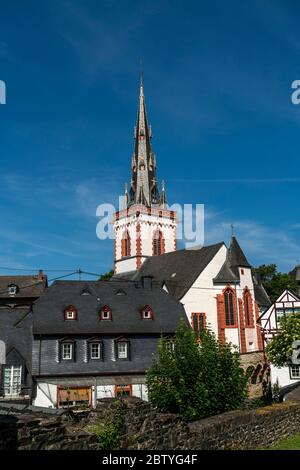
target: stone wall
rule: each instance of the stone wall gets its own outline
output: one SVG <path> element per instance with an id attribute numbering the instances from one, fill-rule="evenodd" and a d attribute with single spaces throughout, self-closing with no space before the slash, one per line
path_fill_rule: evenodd
<path id="1" fill-rule="evenodd" d="M 159 414 L 147 403 L 137 399 L 124 400 L 125 426 L 122 438 L 122 448 L 126 449 L 157 450 L 192 450 L 255 449 L 259 447 L 268 446 L 281 439 L 299 431 L 300 425 L 300 404 L 289 402 L 282 403 L 249 411 L 234 411 L 204 419 L 191 423 L 185 423 L 179 415 L 169 414 Z M 102 419 L 106 413 L 110 413 L 110 407 L 107 401 L 106 404 L 100 405 L 98 412 L 98 419 Z M 96 419 L 96 415 L 91 419 Z"/>
<path id="2" fill-rule="evenodd" d="M 125 421 L 121 437 L 121 449 L 146 450 L 201 450 L 252 449 L 268 446 L 283 438 L 300 431 L 300 403 L 287 402 L 248 411 L 234 411 L 204 419 L 191 423 L 186 423 L 179 415 L 157 413 L 150 404 L 139 399 L 130 398 L 121 400 Z M 52 416 L 47 416 L 40 414 L 0 415 L 0 450 L 98 450 L 97 437 L 85 431 L 86 426 L 94 422 L 107 422 L 111 420 L 115 408 L 113 399 L 102 399 L 97 409 L 79 423 L 72 420 L 68 415 Z"/>
<path id="3" fill-rule="evenodd" d="M 42 416 L 38 417 L 31 414 L 24 414 L 20 415 L 0 415 L 0 450 L 79 450 L 96 449 L 98 448 L 96 436 L 84 432 L 77 429 L 73 426 L 66 416 L 53 416 L 55 417 Z"/>

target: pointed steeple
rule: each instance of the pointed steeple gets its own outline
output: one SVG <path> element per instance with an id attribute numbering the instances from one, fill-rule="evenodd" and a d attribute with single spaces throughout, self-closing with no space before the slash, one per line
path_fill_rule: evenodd
<path id="1" fill-rule="evenodd" d="M 245 255 L 242 250 L 235 236 L 232 236 L 231 242 L 229 250 L 229 256 L 230 266 L 233 267 L 242 267 L 251 268 L 251 266 L 247 260 Z"/>
<path id="2" fill-rule="evenodd" d="M 165 182 L 163 178 L 162 183 L 162 188 L 161 203 L 162 207 L 166 208 L 167 206 L 167 201 L 165 189 Z"/>
<path id="3" fill-rule="evenodd" d="M 129 205 L 138 204 L 143 204 L 148 207 L 161 204 L 161 200 L 158 188 L 158 184 L 156 174 L 156 161 L 152 151 L 152 133 L 151 126 L 149 125 L 146 111 L 143 82 L 141 77 L 140 86 L 140 91 L 137 118 L 137 123 L 134 130 L 134 138 L 135 140 L 134 151 L 132 159 L 132 171 L 131 184 L 129 198 Z"/>

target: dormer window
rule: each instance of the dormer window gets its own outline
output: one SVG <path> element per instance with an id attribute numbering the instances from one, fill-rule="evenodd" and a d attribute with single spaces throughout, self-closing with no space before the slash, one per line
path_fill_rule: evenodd
<path id="1" fill-rule="evenodd" d="M 91 295 L 90 291 L 86 289 L 84 289 L 81 293 L 82 296 L 87 296 Z"/>
<path id="2" fill-rule="evenodd" d="M 102 307 L 100 311 L 100 320 L 104 320 L 102 321 L 108 320 L 108 321 L 112 319 L 112 314 L 111 309 L 110 307 L 106 305 L 107 306 Z"/>
<path id="3" fill-rule="evenodd" d="M 12 284 L 8 286 L 8 295 L 11 295 L 12 296 L 17 294 L 18 290 L 18 286 L 13 284 Z"/>
<path id="4" fill-rule="evenodd" d="M 153 318 L 153 311 L 150 306 L 147 305 L 143 307 L 141 311 L 141 315 L 142 319 L 146 319 L 152 320 Z"/>
<path id="5" fill-rule="evenodd" d="M 71 306 L 66 307 L 64 314 L 65 318 L 65 320 L 76 320 L 77 318 L 77 311 L 75 307 L 70 305 Z"/>

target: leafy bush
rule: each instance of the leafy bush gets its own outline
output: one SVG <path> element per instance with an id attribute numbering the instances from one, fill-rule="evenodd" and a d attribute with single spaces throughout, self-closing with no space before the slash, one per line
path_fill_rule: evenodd
<path id="1" fill-rule="evenodd" d="M 168 412 L 181 413 L 188 421 L 220 413 L 241 407 L 247 396 L 247 379 L 240 365 L 239 354 L 233 350 L 229 344 L 222 344 L 217 341 L 214 334 L 208 330 L 202 331 L 200 344 L 192 331 L 182 320 L 175 334 L 174 347 L 170 347 L 169 341 L 163 338 L 160 339 L 156 356 L 153 364 L 147 373 L 147 382 L 149 401 L 162 412 Z"/>
<path id="2" fill-rule="evenodd" d="M 117 400 L 114 404 L 113 416 L 111 420 L 105 423 L 98 423 L 90 428 L 89 431 L 97 435 L 99 449 L 104 450 L 114 450 L 120 448 L 120 439 L 122 430 L 125 422 L 125 418 L 121 402 Z"/>
<path id="3" fill-rule="evenodd" d="M 283 366 L 289 361 L 292 354 L 292 344 L 294 340 L 300 340 L 300 314 L 294 314 L 289 316 L 282 318 L 280 322 L 280 331 L 278 335 L 272 340 L 267 344 L 266 351 L 269 357 L 270 362 L 279 367 Z"/>

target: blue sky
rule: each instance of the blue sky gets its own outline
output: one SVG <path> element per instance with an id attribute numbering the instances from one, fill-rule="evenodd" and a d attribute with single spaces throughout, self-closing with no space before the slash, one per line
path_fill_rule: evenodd
<path id="1" fill-rule="evenodd" d="M 1 171 L 0 176 L 0 273 L 9 273 L 2 268 L 49 269 L 49 276 L 60 275 L 50 270 L 81 268 L 94 273 L 105 272 L 113 266 L 113 242 L 96 239 L 96 207 L 101 203 L 115 203 L 130 175 L 130 162 L 133 146 L 133 129 L 136 115 L 140 62 L 142 57 L 147 108 L 154 134 L 153 145 L 157 157 L 159 178 L 165 177 L 168 203 L 204 203 L 206 216 L 205 243 L 230 240 L 230 224 L 234 224 L 236 234 L 250 262 L 256 264 L 275 262 L 281 270 L 290 270 L 300 257 L 299 172 L 300 138 L 300 106 L 293 105 L 290 98 L 292 81 L 300 78 L 300 61 L 299 2 L 283 0 L 241 2 L 230 0 L 193 1 L 159 0 L 130 1 L 80 0 L 7 0 L 0 3 L 0 78 L 7 84 L 7 104 L 0 106 Z"/>

